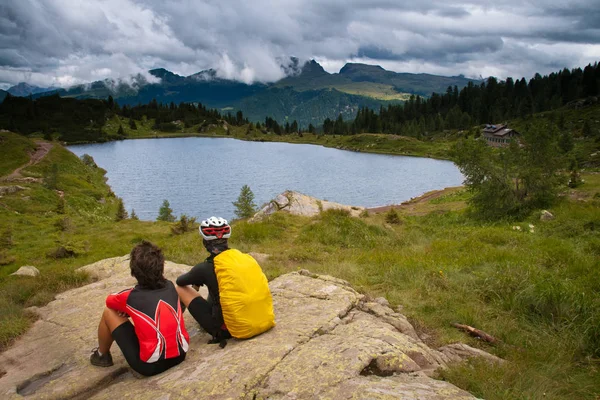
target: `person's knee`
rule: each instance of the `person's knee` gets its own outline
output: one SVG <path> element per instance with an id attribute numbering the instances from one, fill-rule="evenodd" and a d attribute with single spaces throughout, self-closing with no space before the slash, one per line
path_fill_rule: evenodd
<path id="1" fill-rule="evenodd" d="M 105 307 L 102 317 L 111 332 L 123 323 L 128 321 L 128 318 L 122 316 L 115 310 Z"/>
<path id="2" fill-rule="evenodd" d="M 181 301 L 187 308 L 189 305 L 195 298 L 200 296 L 198 293 L 189 286 L 176 286 L 176 290 Z"/>

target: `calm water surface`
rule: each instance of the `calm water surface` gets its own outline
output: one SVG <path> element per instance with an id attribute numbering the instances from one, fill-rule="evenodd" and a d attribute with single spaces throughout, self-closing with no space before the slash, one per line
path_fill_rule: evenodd
<path id="1" fill-rule="evenodd" d="M 371 207 L 402 202 L 430 190 L 460 185 L 464 177 L 452 162 L 424 158 L 381 155 L 345 151 L 313 145 L 251 142 L 222 138 L 174 138 L 130 140 L 98 144 L 68 146 L 78 157 L 86 153 L 92 156 L 98 165 L 107 170 L 108 182 L 116 194 L 123 199 L 127 210 L 134 209 L 140 219 L 154 220 L 164 199 L 169 200 L 175 216 L 185 214 L 203 219 L 212 215 L 234 218 L 234 209 L 232 202 L 236 200 L 243 185 L 247 183 L 255 194 L 255 202 L 259 206 L 287 189 L 298 191 L 318 198 L 350 205 Z"/>

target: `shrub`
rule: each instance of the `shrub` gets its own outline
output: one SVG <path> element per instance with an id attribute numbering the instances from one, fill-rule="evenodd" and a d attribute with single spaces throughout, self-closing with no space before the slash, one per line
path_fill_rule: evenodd
<path id="1" fill-rule="evenodd" d="M 44 184 L 46 188 L 53 190 L 57 189 L 57 187 L 59 176 L 59 169 L 57 164 L 53 163 L 50 168 L 50 169 L 45 172 L 44 175 Z"/>
<path id="2" fill-rule="evenodd" d="M 193 217 L 191 218 L 184 214 L 179 217 L 180 218 L 176 225 L 171 227 L 171 233 L 175 235 L 179 235 L 196 229 L 198 225 L 196 222 L 196 218 Z"/>
<path id="3" fill-rule="evenodd" d="M 58 203 L 56 210 L 57 213 L 60 214 L 65 214 L 65 209 L 66 203 L 64 197 L 60 197 Z"/>
<path id="4" fill-rule="evenodd" d="M 397 212 L 394 208 L 390 208 L 390 209 L 386 214 L 385 218 L 385 222 L 391 224 L 400 224 L 401 220 Z"/>
<path id="5" fill-rule="evenodd" d="M 86 165 L 93 168 L 97 168 L 97 165 L 94 160 L 93 157 L 87 154 L 83 154 L 81 157 L 82 162 Z"/>
<path id="6" fill-rule="evenodd" d="M 59 259 L 75 257 L 82 252 L 79 247 L 70 243 L 64 245 L 60 245 L 49 253 L 46 255 L 50 258 Z"/>
<path id="7" fill-rule="evenodd" d="M 4 230 L 0 235 L 0 249 L 8 249 L 12 247 L 14 243 L 13 239 L 13 235 L 12 228 L 9 227 Z"/>
<path id="8" fill-rule="evenodd" d="M 54 225 L 59 230 L 64 232 L 72 230 L 72 222 L 70 218 L 66 217 L 57 220 Z"/>
<path id="9" fill-rule="evenodd" d="M 8 254 L 6 250 L 0 250 L 0 266 L 8 265 L 9 264 L 13 263 L 16 259 L 15 257 Z"/>

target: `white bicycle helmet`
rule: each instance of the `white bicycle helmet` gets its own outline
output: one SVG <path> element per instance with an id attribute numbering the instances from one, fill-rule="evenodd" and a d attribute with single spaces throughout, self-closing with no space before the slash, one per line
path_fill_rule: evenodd
<path id="1" fill-rule="evenodd" d="M 213 216 L 207 219 L 202 221 L 199 228 L 200 233 L 204 240 L 208 241 L 218 239 L 229 238 L 231 234 L 231 228 L 227 221 L 223 218 Z"/>

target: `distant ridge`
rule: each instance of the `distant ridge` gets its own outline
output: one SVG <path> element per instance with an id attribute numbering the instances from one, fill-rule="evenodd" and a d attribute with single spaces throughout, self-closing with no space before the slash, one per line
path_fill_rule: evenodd
<path id="1" fill-rule="evenodd" d="M 49 88 L 46 88 L 30 85 L 24 82 L 21 82 L 16 85 L 8 89 L 7 92 L 14 96 L 25 97 L 31 95 L 43 93 L 53 91 L 57 89 L 53 87 Z"/>
<path id="2" fill-rule="evenodd" d="M 213 68 L 187 76 L 178 75 L 164 68 L 153 69 L 148 72 L 161 81 L 157 83 L 150 82 L 140 74 L 129 83 L 109 79 L 69 88 L 36 93 L 34 98 L 57 93 L 63 97 L 106 99 L 110 94 L 120 105 L 146 104 L 155 99 L 159 102 L 177 104 L 183 102 L 201 103 L 208 107 L 234 112 L 241 109 L 252 121 L 263 121 L 268 116 L 281 122 L 296 119 L 301 126 L 306 126 L 310 123 L 321 122 L 326 118 L 336 119 L 341 113 L 344 119 L 354 118 L 359 108 L 364 107 L 378 108 L 383 105 L 405 101 L 412 95 L 430 96 L 432 92 L 445 92 L 448 86 L 456 86 L 460 89 L 473 80 L 462 77 L 447 77 L 425 74 L 398 73 L 386 70 L 380 66 L 354 63 L 348 63 L 337 73 L 330 74 L 314 59 L 301 64 L 297 58 L 292 57 L 280 64 L 288 76 L 276 82 L 248 84 L 219 77 Z"/>

